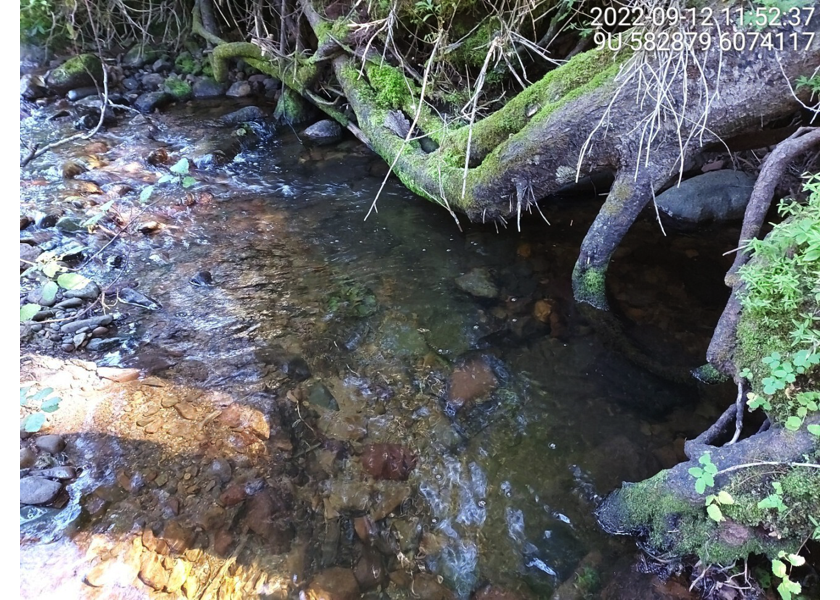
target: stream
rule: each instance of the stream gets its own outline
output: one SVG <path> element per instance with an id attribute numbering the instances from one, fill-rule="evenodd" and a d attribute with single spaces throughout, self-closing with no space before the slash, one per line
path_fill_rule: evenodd
<path id="1" fill-rule="evenodd" d="M 112 314 L 106 343 L 74 345 L 48 325 L 21 338 L 21 385 L 51 386 L 62 398 L 42 432 L 62 435 L 63 451 L 39 455 L 37 467 L 73 465 L 77 472 L 54 502 L 44 507 L 21 507 L 21 598 L 36 598 L 305 598 L 689 598 L 688 590 L 635 569 L 639 551 L 629 539 L 605 535 L 591 514 L 600 499 L 624 482 L 644 479 L 683 460 L 681 441 L 704 430 L 731 398 L 731 389 L 667 381 L 642 368 L 573 304 L 570 279 L 581 241 L 602 200 L 593 190 L 542 204 L 543 214 L 524 215 L 520 228 L 468 223 L 411 194 L 392 176 L 384 186 L 374 211 L 366 218 L 388 166 L 353 138 L 329 147 L 306 147 L 291 129 L 262 120 L 231 126 L 219 119 L 242 106 L 228 99 L 191 102 L 148 117 L 129 115 L 91 140 L 78 140 L 36 159 L 21 172 L 21 210 L 34 222 L 20 231 L 27 244 L 66 255 L 65 263 L 98 284 L 103 292 L 84 315 Z M 651 360 L 672 367 L 698 367 L 729 291 L 722 282 L 738 229 L 662 233 L 653 213 L 637 221 L 613 259 L 607 289 L 623 334 Z M 21 138 L 45 140 L 72 133 L 72 117 L 53 117 L 61 108 L 47 104 L 21 120 Z M 195 185 L 157 184 L 145 205 L 137 196 L 182 157 L 190 158 Z M 54 226 L 61 216 L 83 221 L 112 199 L 108 213 L 91 229 Z M 140 376 L 123 382 L 103 377 L 101 367 L 137 369 Z M 36 275 L 21 279 L 21 300 L 36 287 Z M 80 164 L 84 172 L 66 179 L 68 160 Z"/>

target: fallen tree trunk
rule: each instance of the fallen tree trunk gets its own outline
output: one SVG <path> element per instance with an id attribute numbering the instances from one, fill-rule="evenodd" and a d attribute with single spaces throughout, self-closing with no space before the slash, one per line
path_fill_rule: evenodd
<path id="1" fill-rule="evenodd" d="M 277 77 L 347 127 L 389 162 L 400 181 L 417 194 L 478 221 L 494 221 L 505 224 L 538 206 L 539 201 L 587 175 L 609 170 L 615 174 L 615 182 L 583 242 L 574 273 L 575 299 L 606 310 L 605 276 L 610 257 L 644 206 L 700 152 L 704 145 L 759 128 L 761 124 L 792 112 L 800 105 L 790 81 L 811 76 L 819 65 L 819 9 L 807 25 L 786 28 L 787 41 L 811 39 L 806 51 L 788 42 L 784 47 L 753 52 L 720 49 L 731 40 L 732 27 L 708 30 L 712 44 L 707 51 L 633 52 L 627 45 L 615 52 L 606 47 L 581 53 L 549 72 L 484 119 L 454 125 L 439 117 L 425 99 L 409 66 L 386 63 L 387 38 L 382 48 L 376 35 L 357 45 L 338 25 L 347 26 L 346 20 L 327 21 L 314 5 L 305 0 L 299 2 L 312 30 L 317 33 L 318 45 L 308 58 L 296 61 L 271 56 L 266 49 L 252 44 L 220 45 L 214 53 L 215 64 L 240 56 L 253 66 Z M 315 83 L 327 81 L 333 76 L 351 111 L 349 116 L 312 92 Z M 405 139 L 386 124 L 392 114 L 417 125 L 411 129 L 433 140 L 438 148 L 429 152 L 415 139 Z M 485 67 L 502 45 L 492 38 Z M 718 24 L 725 22 L 723 2 L 714 7 Z M 322 71 L 323 61 L 330 57 L 331 73 Z M 377 25 L 359 22 L 358 27 Z"/>

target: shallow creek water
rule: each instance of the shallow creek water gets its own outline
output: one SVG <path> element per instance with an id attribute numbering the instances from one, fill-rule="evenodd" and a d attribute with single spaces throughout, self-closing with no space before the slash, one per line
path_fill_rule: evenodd
<path id="1" fill-rule="evenodd" d="M 133 224 L 154 218 L 163 228 L 147 236 L 130 227 L 81 270 L 109 292 L 129 285 L 157 303 L 153 310 L 104 296 L 122 343 L 106 352 L 63 352 L 37 340 L 23 346 L 22 377 L 62 391 L 63 407 L 48 418 L 49 429 L 68 440 L 64 458 L 81 470 L 58 506 L 22 516 L 21 595 L 28 598 L 113 597 L 284 598 L 306 588 L 319 573 L 340 580 L 339 568 L 354 569 L 369 598 L 465 598 L 489 583 L 513 598 L 575 598 L 594 578 L 591 597 L 646 597 L 654 579 L 633 580 L 634 544 L 602 533 L 591 513 L 599 499 L 624 481 L 640 480 L 682 460 L 680 441 L 705 429 L 731 391 L 666 381 L 639 367 L 573 305 L 569 280 L 579 244 L 601 201 L 595 194 L 544 202 L 549 227 L 537 214 L 522 219 L 522 231 L 454 221 L 444 210 L 414 196 L 394 180 L 385 185 L 376 213 L 364 218 L 388 168 L 353 139 L 329 148 L 305 148 L 288 128 L 280 129 L 217 169 L 191 171 L 199 183 L 188 191 L 162 186 Z M 655 219 L 645 214 L 616 254 L 607 284 L 622 332 L 651 360 L 673 367 L 698 367 L 728 291 L 721 282 L 737 230 L 662 235 Z M 56 209 L 79 215 L 110 198 L 123 223 L 139 212 L 138 191 L 166 170 L 143 159 L 163 147 L 171 159 L 199 155 L 234 132 L 213 120 L 237 107 L 233 102 L 207 102 L 173 108 L 149 124 L 129 119 L 97 137 L 106 143 L 93 154 L 83 141 L 36 160 L 22 175 L 22 210 L 36 216 Z M 405 451 L 402 477 L 373 476 L 366 464 L 376 452 L 394 452 Z M 141 368 L 143 378 L 122 384 L 101 380 L 90 363 Z M 102 233 L 54 234 L 45 245 L 76 241 L 87 246 L 85 260 L 110 239 Z M 455 281 L 467 274 L 490 275 L 495 297 L 470 295 Z M 46 125 L 38 113 L 22 122 L 22 136 L 55 135 L 69 124 Z M 74 157 L 92 168 L 74 180 L 62 180 L 60 164 Z M 452 401 L 458 378 L 475 397 Z M 21 231 L 23 237 L 54 230 L 35 226 Z"/>

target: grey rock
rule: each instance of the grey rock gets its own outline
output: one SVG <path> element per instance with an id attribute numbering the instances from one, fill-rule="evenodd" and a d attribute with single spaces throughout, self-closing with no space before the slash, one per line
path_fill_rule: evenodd
<path id="1" fill-rule="evenodd" d="M 330 120 L 322 120 L 315 123 L 306 129 L 301 134 L 302 140 L 312 145 L 319 146 L 337 143 L 341 140 L 343 131 L 341 125 L 334 121 Z"/>
<path id="2" fill-rule="evenodd" d="M 337 402 L 327 387 L 323 383 L 319 382 L 311 387 L 308 393 L 308 400 L 311 405 L 326 409 L 336 411 L 340 409 Z"/>
<path id="3" fill-rule="evenodd" d="M 76 298 L 89 300 L 93 300 L 99 297 L 101 292 L 100 288 L 95 282 L 89 281 L 85 286 L 79 289 L 71 290 L 66 290 L 64 293 L 65 298 Z"/>
<path id="4" fill-rule="evenodd" d="M 755 177 L 742 172 L 731 170 L 719 170 L 706 173 L 682 182 L 679 187 L 674 186 L 656 197 L 656 203 L 659 209 L 674 219 L 691 223 L 700 223 L 714 221 L 726 221 L 739 219 L 743 216 L 755 183 Z"/>
<path id="5" fill-rule="evenodd" d="M 173 63 L 169 59 L 167 56 L 163 56 L 154 62 L 152 66 L 152 71 L 156 73 L 160 73 L 166 71 L 171 71 L 173 67 Z"/>
<path id="6" fill-rule="evenodd" d="M 66 216 L 59 219 L 56 223 L 55 227 L 61 231 L 68 233 L 73 233 L 84 230 L 79 220 L 73 217 Z"/>
<path id="7" fill-rule="evenodd" d="M 133 68 L 140 68 L 155 61 L 161 54 L 160 50 L 155 50 L 147 45 L 138 45 L 133 47 L 127 52 L 123 58 L 123 65 Z"/>
<path id="8" fill-rule="evenodd" d="M 193 86 L 193 94 L 195 98 L 208 98 L 222 96 L 225 92 L 225 86 L 207 77 L 202 77 L 197 79 Z"/>
<path id="9" fill-rule="evenodd" d="M 48 435 L 39 436 L 35 441 L 35 446 L 41 450 L 53 454 L 60 452 L 65 448 L 65 442 L 61 436 L 54 434 L 50 434 Z"/>
<path id="10" fill-rule="evenodd" d="M 158 303 L 145 295 L 130 287 L 125 287 L 120 290 L 118 294 L 118 299 L 124 303 L 142 307 L 151 310 L 155 310 L 160 307 Z"/>
<path id="11" fill-rule="evenodd" d="M 71 298 L 62 301 L 55 305 L 55 308 L 59 309 L 76 308 L 82 306 L 83 302 L 82 298 Z"/>
<path id="12" fill-rule="evenodd" d="M 271 91 L 275 90 L 279 88 L 279 81 L 276 79 L 270 77 L 263 80 L 263 84 L 266 91 Z"/>
<path id="13" fill-rule="evenodd" d="M 247 106 L 233 112 L 225 115 L 220 118 L 220 122 L 225 125 L 237 125 L 245 122 L 258 120 L 264 118 L 264 113 L 258 106 Z"/>
<path id="14" fill-rule="evenodd" d="M 223 458 L 217 458 L 211 463 L 209 468 L 211 475 L 219 479 L 220 483 L 228 483 L 232 477 L 232 470 L 229 462 Z"/>
<path id="15" fill-rule="evenodd" d="M 239 81 L 232 84 L 226 93 L 226 96 L 240 98 L 249 96 L 254 93 L 250 82 L 246 81 Z"/>
<path id="16" fill-rule="evenodd" d="M 58 479 L 62 480 L 73 479 L 76 475 L 75 468 L 71 466 L 61 466 L 31 471 L 30 475 L 37 476 L 53 479 Z"/>
<path id="17" fill-rule="evenodd" d="M 35 262 L 38 257 L 42 253 L 39 247 L 30 245 L 28 244 L 20 243 L 20 270 L 22 271 L 32 266 L 29 263 Z"/>
<path id="18" fill-rule="evenodd" d="M 135 102 L 135 106 L 141 113 L 151 113 L 156 109 L 160 108 L 172 102 L 174 99 L 170 94 L 160 91 L 152 91 L 140 95 Z"/>
<path id="19" fill-rule="evenodd" d="M 67 94 L 67 98 L 71 101 L 77 101 L 98 94 L 98 90 L 96 87 L 88 86 L 89 87 L 78 88 L 70 90 Z"/>
<path id="20" fill-rule="evenodd" d="M 20 479 L 20 503 L 25 504 L 43 504 L 49 502 L 58 494 L 61 489 L 61 484 L 53 480 L 35 476 L 28 476 Z"/>
<path id="21" fill-rule="evenodd" d="M 150 73 L 143 76 L 141 80 L 142 87 L 147 90 L 156 90 L 162 85 L 165 80 L 163 76 L 157 73 Z"/>
<path id="22" fill-rule="evenodd" d="M 92 330 L 93 329 L 100 326 L 108 325 L 113 322 L 113 315 L 102 315 L 104 316 L 93 317 L 68 323 L 61 326 L 61 332 L 67 334 L 74 334 L 81 329 L 86 327 Z"/>
<path id="23" fill-rule="evenodd" d="M 138 80 L 133 77 L 127 77 L 121 82 L 125 90 L 130 91 L 138 90 L 141 86 L 141 84 Z"/>
<path id="24" fill-rule="evenodd" d="M 476 297 L 485 298 L 497 298 L 499 291 L 488 270 L 484 268 L 476 268 L 455 280 L 456 286 L 463 291 Z"/>

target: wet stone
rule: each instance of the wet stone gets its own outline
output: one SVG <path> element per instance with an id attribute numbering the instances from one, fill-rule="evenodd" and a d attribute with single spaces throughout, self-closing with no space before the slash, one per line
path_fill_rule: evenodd
<path id="1" fill-rule="evenodd" d="M 177 554 L 182 554 L 193 542 L 195 536 L 194 531 L 188 529 L 174 520 L 168 520 L 165 525 L 161 537 L 168 545 L 172 553 Z"/>
<path id="2" fill-rule="evenodd" d="M 101 378 L 122 383 L 132 381 L 138 379 L 140 374 L 139 369 L 129 368 L 105 367 L 99 367 L 97 370 L 97 375 Z"/>
<path id="3" fill-rule="evenodd" d="M 222 506 L 232 506 L 240 503 L 246 499 L 247 495 L 244 485 L 238 484 L 232 484 L 222 492 L 219 498 L 219 501 Z"/>
<path id="4" fill-rule="evenodd" d="M 456 286 L 463 291 L 473 296 L 481 298 L 496 298 L 500 293 L 490 274 L 489 270 L 485 268 L 476 268 L 455 280 Z"/>
<path id="5" fill-rule="evenodd" d="M 398 480 L 405 480 L 416 465 L 416 457 L 400 445 L 396 444 L 377 443 L 366 445 L 363 450 L 361 460 L 363 470 L 375 479 Z"/>
<path id="6" fill-rule="evenodd" d="M 232 404 L 222 411 L 217 420 L 220 425 L 234 429 L 245 429 L 253 433 L 259 438 L 264 440 L 269 438 L 270 432 L 269 422 L 263 413 L 250 407 L 238 404 Z"/>
<path id="7" fill-rule="evenodd" d="M 453 371 L 450 381 L 449 403 L 458 409 L 468 403 L 477 401 L 488 396 L 498 386 L 498 381 L 492 370 L 484 359 L 476 358 L 468 361 Z"/>
<path id="8" fill-rule="evenodd" d="M 43 504 L 53 500 L 61 489 L 61 484 L 52 480 L 34 476 L 28 476 L 20 479 L 20 503 L 25 504 Z"/>
<path id="9" fill-rule="evenodd" d="M 196 420 L 200 417 L 200 413 L 197 408 L 193 404 L 185 402 L 180 402 L 174 406 L 175 409 L 182 418 L 189 420 Z"/>
<path id="10" fill-rule="evenodd" d="M 333 411 L 337 411 L 339 408 L 337 402 L 328 389 L 323 383 L 318 382 L 311 387 L 308 393 L 308 399 L 309 403 L 315 406 Z"/>
<path id="11" fill-rule="evenodd" d="M 77 298 L 85 300 L 94 300 L 99 298 L 101 291 L 99 287 L 96 283 L 91 281 L 89 282 L 83 287 L 79 289 L 67 290 L 63 293 L 65 298 Z"/>
<path id="12" fill-rule="evenodd" d="M 89 341 L 86 347 L 88 351 L 95 352 L 102 352 L 119 346 L 121 342 L 120 338 L 97 338 Z"/>
<path id="13" fill-rule="evenodd" d="M 214 550 L 219 556 L 224 557 L 233 544 L 234 539 L 232 534 L 226 530 L 222 530 L 215 533 L 213 541 Z"/>
<path id="14" fill-rule="evenodd" d="M 246 81 L 239 81 L 232 84 L 225 94 L 229 97 L 233 97 L 240 98 L 249 96 L 253 94 L 253 90 L 250 82 Z"/>
<path id="15" fill-rule="evenodd" d="M 264 118 L 264 113 L 258 106 L 247 106 L 233 112 L 225 115 L 220 118 L 220 122 L 225 125 L 236 125 L 250 121 L 255 121 Z"/>
<path id="16" fill-rule="evenodd" d="M 210 463 L 209 471 L 212 476 L 217 478 L 222 483 L 228 483 L 232 477 L 232 470 L 229 462 L 222 458 L 217 458 Z"/>
<path id="17" fill-rule="evenodd" d="M 301 137 L 304 142 L 314 146 L 318 146 L 334 144 L 341 141 L 343 131 L 341 125 L 334 121 L 330 120 L 322 120 L 315 123 L 306 129 L 301 133 Z"/>
<path id="18" fill-rule="evenodd" d="M 193 85 L 193 94 L 195 98 L 208 98 L 221 96 L 225 94 L 225 86 L 207 77 L 199 77 Z"/>
<path id="19" fill-rule="evenodd" d="M 165 92 L 147 92 L 138 97 L 135 103 L 136 108 L 143 113 L 151 113 L 156 109 L 160 108 L 173 101 L 173 97 L 169 94 Z"/>
<path id="20" fill-rule="evenodd" d="M 37 455 L 34 451 L 29 448 L 20 448 L 20 468 L 23 469 L 32 467 L 35 463 L 37 459 Z"/>
<path id="21" fill-rule="evenodd" d="M 384 583 L 387 579 L 387 571 L 384 566 L 381 554 L 366 547 L 354 568 L 353 573 L 361 590 L 365 591 L 373 589 Z"/>
<path id="22" fill-rule="evenodd" d="M 58 466 L 60 467 L 55 467 L 34 471 L 30 474 L 48 478 L 64 480 L 73 479 L 76 475 L 75 468 L 71 466 Z"/>
<path id="23" fill-rule="evenodd" d="M 358 584 L 351 570 L 337 567 L 333 567 L 316 575 L 306 590 L 301 596 L 301 600 L 357 600 L 361 595 Z"/>

